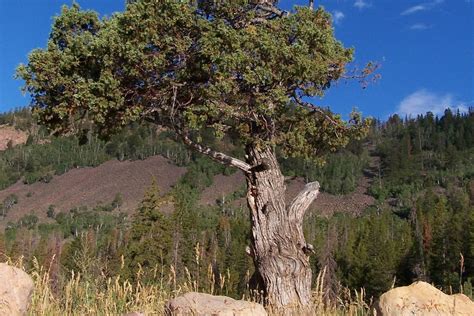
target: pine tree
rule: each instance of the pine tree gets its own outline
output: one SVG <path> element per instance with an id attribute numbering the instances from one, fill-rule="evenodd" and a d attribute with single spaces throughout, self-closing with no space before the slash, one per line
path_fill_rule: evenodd
<path id="1" fill-rule="evenodd" d="M 123 273 L 133 279 L 139 269 L 143 269 L 145 280 L 151 280 L 154 276 L 156 272 L 160 273 L 168 270 L 171 263 L 172 235 L 171 224 L 167 216 L 163 214 L 161 209 L 165 202 L 165 198 L 161 197 L 155 179 L 152 184 L 145 194 L 134 217 L 125 254 L 126 266 L 127 270 Z"/>

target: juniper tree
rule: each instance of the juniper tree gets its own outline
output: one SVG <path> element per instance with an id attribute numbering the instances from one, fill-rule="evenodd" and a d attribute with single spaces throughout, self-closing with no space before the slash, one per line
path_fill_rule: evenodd
<path id="1" fill-rule="evenodd" d="M 239 169 L 246 175 L 248 203 L 252 230 L 249 252 L 254 261 L 259 282 L 268 303 L 278 308 L 293 305 L 308 305 L 311 297 L 311 271 L 309 262 L 312 246 L 306 243 L 302 228 L 303 214 L 319 193 L 318 182 L 308 183 L 289 205 L 285 201 L 285 182 L 276 158 L 276 145 L 283 155 L 323 162 L 325 154 L 346 145 L 350 138 L 362 136 L 367 130 L 368 122 L 355 112 L 347 122 L 327 109 L 310 102 L 311 97 L 321 97 L 332 84 L 346 75 L 346 65 L 353 59 L 353 50 L 346 48 L 335 38 L 330 14 L 321 8 L 297 7 L 291 13 L 280 10 L 275 1 L 175 1 L 140 0 L 128 2 L 125 11 L 101 20 L 93 11 L 81 11 L 78 6 L 64 7 L 61 14 L 55 18 L 46 48 L 31 51 L 28 64 L 19 67 L 17 75 L 26 81 L 25 90 L 31 94 L 34 111 L 41 123 L 58 133 L 78 132 L 86 125 L 82 122 L 93 122 L 100 133 L 109 134 L 134 121 L 147 121 L 172 130 L 190 148 L 219 162 Z M 245 157 L 235 157 L 208 147 L 200 134 L 204 129 L 213 131 L 218 138 L 231 134 L 245 146 Z"/>

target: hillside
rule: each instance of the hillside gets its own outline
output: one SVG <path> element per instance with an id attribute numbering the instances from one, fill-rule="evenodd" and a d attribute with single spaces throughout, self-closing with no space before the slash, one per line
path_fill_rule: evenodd
<path id="1" fill-rule="evenodd" d="M 364 176 L 359 179 L 356 189 L 350 193 L 342 195 L 338 195 L 322 192 L 309 208 L 309 212 L 324 216 L 330 216 L 336 213 L 345 213 L 355 215 L 359 215 L 368 207 L 374 204 L 375 200 L 372 196 L 368 195 L 367 191 L 372 180 L 368 177 Z M 219 203 L 225 197 L 239 190 L 245 183 L 245 179 L 242 173 L 235 173 L 229 176 L 222 175 L 218 175 L 214 177 L 213 185 L 205 189 L 201 195 L 200 202 L 203 205 L 215 205 L 217 200 Z M 286 181 L 287 189 L 286 194 L 286 198 L 289 203 L 296 195 L 305 185 L 304 179 L 298 177 L 294 177 Z M 233 206 L 242 209 L 247 209 L 247 203 L 244 196 L 232 201 Z"/>
<path id="2" fill-rule="evenodd" d="M 126 161 L 110 160 L 96 167 L 85 167 L 73 169 L 61 175 L 53 176 L 49 182 L 36 182 L 32 184 L 26 184 L 21 181 L 5 189 L 0 191 L 0 202 L 12 194 L 18 198 L 18 203 L 13 206 L 6 216 L 0 223 L 0 230 L 9 222 L 16 222 L 25 215 L 33 213 L 42 221 L 47 220 L 46 213 L 49 206 L 54 205 L 56 211 L 68 211 L 73 208 L 84 206 L 93 208 L 99 204 L 110 203 L 118 193 L 124 198 L 120 210 L 130 214 L 135 211 L 145 192 L 154 177 L 162 193 L 167 193 L 186 171 L 186 167 L 178 167 L 162 156 L 154 156 L 144 160 Z M 370 179 L 362 176 L 355 191 L 345 195 L 335 195 L 323 192 L 313 204 L 310 209 L 318 214 L 328 216 L 337 212 L 345 212 L 357 215 L 373 203 L 374 199 L 366 193 Z M 242 173 L 237 172 L 229 176 L 219 174 L 214 177 L 212 184 L 203 191 L 200 200 L 201 205 L 215 206 L 218 200 L 237 191 L 245 185 L 245 179 Z M 303 178 L 295 177 L 287 181 L 287 199 L 291 200 L 304 185 Z M 246 209 L 246 199 L 242 197 L 233 201 L 233 206 Z"/>
<path id="3" fill-rule="evenodd" d="M 123 202 L 118 210 L 130 214 L 135 211 L 153 177 L 155 177 L 162 194 L 166 192 L 189 170 L 191 181 L 196 183 L 199 194 L 198 205 L 214 207 L 225 202 L 225 208 L 246 209 L 244 176 L 239 172 L 225 176 L 221 167 L 206 161 L 197 162 L 181 144 L 175 142 L 172 135 L 164 133 L 149 125 L 131 126 L 106 142 L 90 136 L 85 144 L 81 144 L 80 136 L 49 137 L 46 132 L 40 132 L 27 108 L 1 114 L 0 138 L 4 147 L 0 154 L 0 189 L 0 206 L 7 198 L 16 197 L 17 203 L 7 209 L 6 216 L 0 222 L 0 229 L 30 214 L 37 216 L 40 222 L 52 222 L 45 215 L 52 204 L 56 212 L 68 213 L 72 208 L 88 207 L 93 210 L 97 205 L 109 205 L 118 194 Z M 316 213 L 326 216 L 339 212 L 359 214 L 375 201 L 366 193 L 372 179 L 362 176 L 361 170 L 365 164 L 363 155 L 348 153 L 330 158 L 328 167 L 324 169 L 290 160 L 284 162 L 286 171 L 290 176 L 287 181 L 287 199 L 291 200 L 304 184 L 303 177 L 311 181 L 318 180 L 323 184 L 323 191 L 311 208 Z M 10 140 L 13 145 L 25 144 L 30 129 L 35 131 L 32 141 L 25 145 L 7 149 L 6 145 Z M 217 146 L 229 146 L 223 151 L 235 148 L 228 142 L 221 142 Z M 190 170 L 193 161 L 198 163 Z M 352 183 L 343 188 L 342 183 Z"/>
<path id="4" fill-rule="evenodd" d="M 59 176 L 54 176 L 49 183 L 38 182 L 28 185 L 20 181 L 4 190 L 0 191 L 0 201 L 12 194 L 18 196 L 18 202 L 8 213 L 5 219 L 0 222 L 0 228 L 4 228 L 7 221 L 15 222 L 23 216 L 32 212 L 42 220 L 46 219 L 46 211 L 50 205 L 54 205 L 57 210 L 67 211 L 74 207 L 87 206 L 92 207 L 102 203 L 110 203 L 117 194 L 121 194 L 123 198 L 122 210 L 129 213 L 134 211 L 143 197 L 146 188 L 150 186 L 152 179 L 155 178 L 160 190 L 164 193 L 168 191 L 185 172 L 186 168 L 175 166 L 166 159 L 160 156 L 155 156 L 144 160 L 124 161 L 111 160 L 94 168 L 89 167 L 73 169 Z"/>

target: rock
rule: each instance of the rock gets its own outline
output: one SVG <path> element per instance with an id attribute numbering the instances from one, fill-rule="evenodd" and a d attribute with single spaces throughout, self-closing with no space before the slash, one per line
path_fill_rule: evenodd
<path id="1" fill-rule="evenodd" d="M 474 315 L 474 303 L 466 296 L 462 294 L 448 295 L 425 282 L 420 281 L 407 286 L 395 288 L 383 294 L 380 298 L 376 307 L 377 311 L 377 315 L 390 316 L 421 315 L 425 316 L 436 315 Z"/>
<path id="2" fill-rule="evenodd" d="M 169 301 L 165 307 L 165 314 L 171 316 L 200 315 L 225 316 L 266 316 L 267 314 L 262 305 L 255 303 L 239 300 L 235 300 L 231 298 L 223 296 L 215 296 L 202 293 L 190 292 Z"/>
<path id="3" fill-rule="evenodd" d="M 8 265 L 4 263 L 0 263 L 0 315 L 7 315 L 12 316 L 21 315 L 25 315 L 29 306 L 34 287 L 34 284 L 32 279 L 27 273 L 20 269 Z"/>

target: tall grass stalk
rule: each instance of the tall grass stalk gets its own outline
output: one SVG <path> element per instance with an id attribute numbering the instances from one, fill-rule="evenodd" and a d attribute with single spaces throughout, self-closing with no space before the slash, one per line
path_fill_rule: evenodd
<path id="1" fill-rule="evenodd" d="M 53 290 L 53 281 L 50 276 L 51 267 L 42 267 L 35 258 L 30 273 L 34 281 L 35 287 L 28 315 L 53 316 L 58 315 L 120 315 L 135 311 L 141 312 L 147 315 L 162 315 L 167 301 L 186 292 L 199 290 L 197 278 L 185 267 L 186 279 L 180 283 L 176 278 L 175 268 L 171 267 L 167 277 L 157 267 L 156 280 L 152 283 L 142 283 L 141 278 L 143 271 L 138 269 L 136 281 L 123 280 L 119 276 L 111 278 L 101 277 L 94 279 L 72 271 L 68 277 L 60 282 L 59 290 Z M 362 316 L 371 314 L 369 305 L 365 301 L 365 293 L 363 289 L 359 291 L 352 291 L 344 289 L 337 301 L 330 304 L 324 301 L 323 297 L 325 289 L 323 280 L 327 270 L 323 269 L 317 276 L 313 293 L 313 304 L 309 312 L 312 315 L 347 315 Z M 229 273 L 218 276 L 218 281 L 210 266 L 208 267 L 206 284 L 210 286 L 204 290 L 213 295 L 217 291 L 224 294 L 227 281 L 230 277 Z M 259 301 L 261 293 L 253 293 L 242 298 L 251 301 Z M 21 258 L 15 262 L 9 261 L 10 264 L 23 268 L 23 262 Z M 277 315 L 279 314 L 269 310 L 269 315 Z M 197 275 L 201 272 L 198 267 Z"/>

